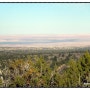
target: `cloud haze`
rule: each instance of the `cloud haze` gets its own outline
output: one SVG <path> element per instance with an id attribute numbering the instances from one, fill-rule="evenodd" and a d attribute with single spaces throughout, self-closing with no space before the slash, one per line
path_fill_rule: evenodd
<path id="1" fill-rule="evenodd" d="M 58 47 L 62 46 L 60 47 L 65 46 L 71 46 L 69 45 L 74 46 L 79 46 L 83 45 L 81 46 L 85 45 L 88 46 L 86 45 L 90 45 L 90 34 L 82 35 L 84 34 L 76 34 L 78 35 L 72 34 L 74 35 L 70 34 L 72 35 L 68 34 L 69 35 L 62 34 L 64 35 L 12 35 L 4 36 L 0 36 L 0 44 L 1 48 L 3 46 L 12 46 L 10 47 L 16 46 L 14 47 L 19 46 L 26 46 L 27 47 L 28 46 L 33 47 L 31 46 L 38 47 L 40 46 L 41 47 L 45 46 L 43 47 L 50 47 L 48 46 L 57 47 L 60 46 Z"/>

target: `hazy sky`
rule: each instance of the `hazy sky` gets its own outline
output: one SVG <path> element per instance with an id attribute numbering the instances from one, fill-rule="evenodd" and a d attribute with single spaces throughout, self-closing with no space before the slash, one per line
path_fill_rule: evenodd
<path id="1" fill-rule="evenodd" d="M 0 35 L 19 34 L 86 34 L 90 33 L 90 3 L 57 3 L 24 3 L 0 3 Z"/>

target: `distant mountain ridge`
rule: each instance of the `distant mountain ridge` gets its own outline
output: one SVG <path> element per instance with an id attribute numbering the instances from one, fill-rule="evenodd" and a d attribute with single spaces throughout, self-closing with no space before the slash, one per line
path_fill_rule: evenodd
<path id="1" fill-rule="evenodd" d="M 4 36 L 0 36 L 0 46 L 6 46 L 4 45 L 9 46 L 19 46 L 17 45 L 21 46 L 19 45 L 23 46 L 21 45 L 28 46 L 34 45 L 35 47 L 35 45 L 38 46 L 40 45 L 41 46 L 47 46 L 51 44 L 51 46 L 56 45 L 56 46 L 68 44 L 66 45 L 72 45 L 72 43 L 75 47 L 75 44 L 79 43 L 82 44 L 89 45 L 90 41 L 90 35 L 88 34 L 86 35 L 26 35 L 28 36 L 24 35 L 20 36 L 22 35 L 18 36 L 20 35 L 14 35 Z"/>

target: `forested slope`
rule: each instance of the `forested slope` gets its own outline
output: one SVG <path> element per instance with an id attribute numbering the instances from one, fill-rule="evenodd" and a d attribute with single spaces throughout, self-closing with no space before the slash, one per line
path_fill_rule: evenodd
<path id="1" fill-rule="evenodd" d="M 45 59 L 49 59 L 47 58 L 46 58 L 41 55 L 35 55 L 32 57 L 29 55 L 23 58 L 19 58 L 10 60 L 0 61 L 0 87 L 34 87 L 32 88 L 39 87 L 54 87 L 54 88 L 58 87 L 62 88 L 63 87 L 90 87 L 89 82 L 90 84 L 90 53 L 88 52 L 86 52 L 77 59 L 72 58 L 68 58 L 67 62 L 59 63 L 55 56 L 52 61 Z"/>

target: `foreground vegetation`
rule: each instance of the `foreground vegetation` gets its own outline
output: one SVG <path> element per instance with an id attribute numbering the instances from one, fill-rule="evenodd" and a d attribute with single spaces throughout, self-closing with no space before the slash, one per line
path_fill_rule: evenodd
<path id="1" fill-rule="evenodd" d="M 18 55 L 17 53 L 11 54 L 9 56 L 9 52 L 0 52 L 0 87 L 34 87 L 32 88 L 39 87 L 50 87 L 54 88 L 59 87 L 59 88 L 68 87 L 90 87 L 90 54 L 87 50 L 87 52 L 77 52 L 69 53 L 71 52 L 62 53 L 64 52 L 53 53 L 53 52 L 49 54 L 40 54 L 42 53 L 36 54 L 26 54 L 26 51 L 24 54 L 20 52 Z M 13 52 L 12 50 L 11 52 Z M 6 55 L 8 56 L 5 56 Z"/>

